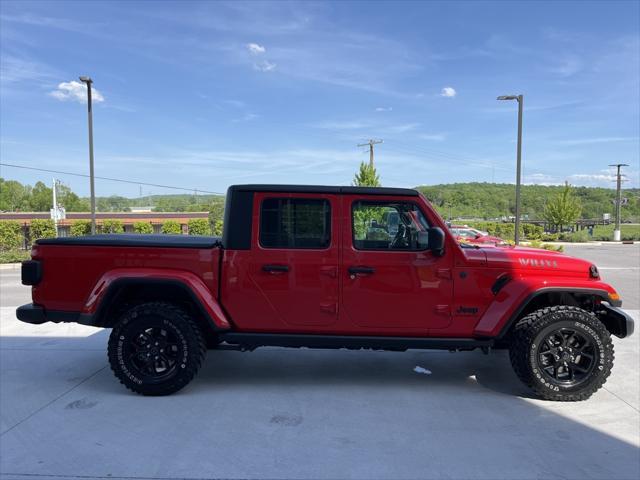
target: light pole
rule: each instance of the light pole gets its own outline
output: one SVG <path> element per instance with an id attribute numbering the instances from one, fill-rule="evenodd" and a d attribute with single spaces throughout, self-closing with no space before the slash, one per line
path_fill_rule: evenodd
<path id="1" fill-rule="evenodd" d="M 91 234 L 95 236 L 96 230 L 95 196 L 94 177 L 94 166 L 93 143 L 92 107 L 92 84 L 93 82 L 91 78 L 87 76 L 80 76 L 79 78 L 81 82 L 85 83 L 87 87 L 88 109 L 88 122 L 89 144 L 90 172 L 90 190 L 91 212 Z"/>
<path id="2" fill-rule="evenodd" d="M 610 164 L 609 167 L 617 167 L 617 174 L 616 176 L 617 180 L 616 199 L 615 203 L 616 207 L 616 213 L 614 233 L 614 241 L 620 241 L 621 237 L 620 216 L 621 218 L 621 206 L 622 202 L 621 195 L 621 181 L 622 183 L 621 167 L 630 166 L 627 164 Z"/>
<path id="3" fill-rule="evenodd" d="M 515 223 L 515 244 L 518 245 L 520 234 L 519 230 L 520 222 L 520 215 L 521 201 L 520 197 L 521 181 L 521 158 L 522 136 L 522 125 L 523 103 L 523 95 L 506 95 L 497 97 L 497 100 L 517 100 L 518 104 L 518 125 L 517 148 L 517 162 L 516 185 Z"/>

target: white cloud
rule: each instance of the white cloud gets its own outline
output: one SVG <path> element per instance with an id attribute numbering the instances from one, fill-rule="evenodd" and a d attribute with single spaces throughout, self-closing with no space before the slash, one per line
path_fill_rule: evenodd
<path id="1" fill-rule="evenodd" d="M 444 97 L 448 97 L 451 98 L 456 96 L 457 94 L 456 90 L 452 87 L 443 87 L 441 91 L 440 96 Z"/>
<path id="2" fill-rule="evenodd" d="M 254 55 L 258 55 L 263 54 L 266 52 L 266 48 L 256 43 L 250 43 L 246 45 L 246 47 L 250 54 Z"/>
<path id="3" fill-rule="evenodd" d="M 376 107 L 375 110 L 377 112 L 387 112 L 392 111 L 392 107 Z"/>
<path id="4" fill-rule="evenodd" d="M 269 72 L 275 70 L 275 69 L 277 65 L 274 63 L 265 60 L 261 62 L 254 64 L 254 69 L 264 72 Z"/>
<path id="5" fill-rule="evenodd" d="M 447 136 L 443 133 L 437 133 L 433 134 L 423 134 L 419 135 L 419 138 L 424 140 L 433 141 L 444 141 L 446 137 Z"/>
<path id="6" fill-rule="evenodd" d="M 253 113 L 246 113 L 246 114 L 239 118 L 233 120 L 233 122 L 245 122 L 254 120 L 260 117 L 258 116 L 260 115 Z"/>
<path id="7" fill-rule="evenodd" d="M 80 103 L 87 103 L 87 89 L 85 84 L 74 80 L 69 82 L 63 82 L 58 85 L 57 89 L 49 93 L 49 95 L 61 101 L 76 101 Z M 92 102 L 99 103 L 104 101 L 104 96 L 99 91 L 92 87 Z"/>
<path id="8" fill-rule="evenodd" d="M 564 140 L 557 143 L 569 146 L 583 145 L 603 143 L 621 142 L 632 141 L 638 141 L 640 137 L 594 137 L 590 138 L 574 139 Z"/>

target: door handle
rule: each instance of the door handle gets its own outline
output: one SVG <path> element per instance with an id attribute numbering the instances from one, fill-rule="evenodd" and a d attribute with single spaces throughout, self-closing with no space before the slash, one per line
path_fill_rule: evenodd
<path id="1" fill-rule="evenodd" d="M 375 268 L 366 266 L 352 266 L 348 268 L 349 275 L 354 276 L 360 274 L 371 274 L 375 273 Z"/>
<path id="2" fill-rule="evenodd" d="M 284 273 L 289 271 L 289 266 L 285 265 L 274 265 L 268 264 L 262 266 L 262 270 L 269 273 Z"/>

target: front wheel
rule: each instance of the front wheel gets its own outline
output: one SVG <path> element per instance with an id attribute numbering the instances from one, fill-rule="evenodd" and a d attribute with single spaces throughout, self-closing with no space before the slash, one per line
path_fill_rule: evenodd
<path id="1" fill-rule="evenodd" d="M 112 331 L 108 343 L 108 356 L 111 368 L 118 379 L 130 390 L 145 395 L 168 395 L 181 389 L 192 380 L 203 363 L 206 347 L 202 333 L 192 317 L 185 311 L 174 304 L 162 302 L 150 302 L 137 305 L 124 312 Z"/>
<path id="2" fill-rule="evenodd" d="M 580 308 L 569 306 L 555 306 L 541 309 L 531 313 L 518 321 L 513 332 L 509 348 L 510 359 L 516 375 L 539 396 L 545 399 L 559 401 L 575 401 L 586 400 L 604 384 L 612 369 L 614 360 L 614 350 L 609 332 L 594 314 Z"/>

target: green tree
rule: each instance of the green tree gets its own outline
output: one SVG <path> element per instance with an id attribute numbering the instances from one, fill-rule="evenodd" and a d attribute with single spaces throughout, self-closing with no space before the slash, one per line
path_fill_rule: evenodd
<path id="1" fill-rule="evenodd" d="M 212 229 L 212 234 L 215 236 L 221 236 L 223 233 L 223 220 L 217 220 L 214 225 Z"/>
<path id="2" fill-rule="evenodd" d="M 29 204 L 30 188 L 25 187 L 19 182 L 12 180 L 5 180 L 0 177 L 0 211 L 10 211 L 10 212 L 29 209 Z"/>
<path id="3" fill-rule="evenodd" d="M 89 211 L 90 207 L 89 201 L 85 199 L 82 199 L 67 186 L 62 184 L 58 184 L 56 190 L 58 203 L 64 207 L 66 211 L 70 212 Z"/>
<path id="4" fill-rule="evenodd" d="M 225 199 L 224 197 L 215 197 L 212 201 L 209 206 L 209 222 L 213 231 L 216 232 L 216 226 L 218 222 L 222 222 L 224 217 Z"/>
<path id="5" fill-rule="evenodd" d="M 89 235 L 91 231 L 91 222 L 88 220 L 76 220 L 71 224 L 70 231 L 70 236 L 80 236 Z"/>
<path id="6" fill-rule="evenodd" d="M 142 234 L 152 234 L 153 232 L 153 228 L 152 224 L 148 222 L 141 221 L 139 222 L 134 222 L 133 225 L 133 229 L 135 233 Z"/>
<path id="7" fill-rule="evenodd" d="M 181 226 L 177 221 L 173 220 L 167 220 L 162 224 L 161 231 L 164 234 L 181 234 L 182 230 Z"/>
<path id="8" fill-rule="evenodd" d="M 32 242 L 38 239 L 45 238 L 49 238 L 56 237 L 57 234 L 53 220 L 49 219 L 32 219 L 30 225 L 30 237 Z"/>
<path id="9" fill-rule="evenodd" d="M 117 219 L 105 219 L 102 224 L 102 232 L 104 233 L 117 234 L 124 233 L 124 229 L 123 222 Z"/>
<path id="10" fill-rule="evenodd" d="M 19 249 L 22 245 L 23 241 L 22 231 L 20 223 L 16 221 L 0 221 L 0 251 Z"/>
<path id="11" fill-rule="evenodd" d="M 48 212 L 52 207 L 52 189 L 48 187 L 42 182 L 37 182 L 32 189 L 31 192 L 29 204 L 30 210 L 36 212 Z"/>
<path id="12" fill-rule="evenodd" d="M 197 218 L 195 219 L 190 219 L 188 222 L 188 235 L 211 235 L 211 227 L 208 220 L 209 219 Z"/>
<path id="13" fill-rule="evenodd" d="M 354 177 L 353 184 L 355 186 L 362 186 L 377 187 L 381 186 L 380 180 L 375 167 L 366 162 L 362 162 L 360 165 L 359 170 Z"/>
<path id="14" fill-rule="evenodd" d="M 561 231 L 563 226 L 569 225 L 577 220 L 581 213 L 582 208 L 580 202 L 574 194 L 572 188 L 567 181 L 562 191 L 549 201 L 546 204 L 544 208 L 544 219 Z"/>

